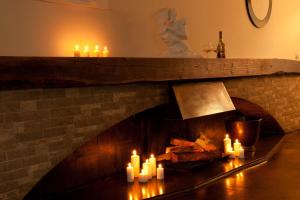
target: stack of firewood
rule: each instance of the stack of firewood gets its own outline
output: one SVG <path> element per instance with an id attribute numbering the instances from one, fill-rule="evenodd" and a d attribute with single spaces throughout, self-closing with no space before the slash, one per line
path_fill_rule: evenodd
<path id="1" fill-rule="evenodd" d="M 210 160 L 215 158 L 219 156 L 218 153 L 217 147 L 212 143 L 213 142 L 203 135 L 200 137 L 194 142 L 179 138 L 172 138 L 170 142 L 170 146 L 166 147 L 166 153 L 158 156 L 158 161 L 167 160 L 168 160 L 174 163 L 184 162 L 195 161 L 199 161 Z"/>

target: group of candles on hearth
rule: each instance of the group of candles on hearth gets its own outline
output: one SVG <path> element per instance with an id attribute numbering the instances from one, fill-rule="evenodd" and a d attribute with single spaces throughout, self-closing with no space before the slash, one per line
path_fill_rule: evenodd
<path id="1" fill-rule="evenodd" d="M 99 45 L 95 45 L 94 51 L 90 51 L 89 46 L 87 45 L 85 45 L 82 52 L 79 45 L 75 45 L 74 50 L 74 57 L 108 57 L 109 55 L 109 51 L 107 46 L 104 46 L 101 52 Z"/>
<path id="2" fill-rule="evenodd" d="M 241 145 L 241 144 L 237 138 L 233 144 L 233 149 L 232 146 L 231 140 L 228 134 L 226 134 L 224 140 L 224 150 L 225 154 L 229 155 L 232 158 L 236 157 L 242 159 L 244 159 L 245 155 L 244 154 L 244 149 Z"/>
<path id="3" fill-rule="evenodd" d="M 149 180 L 156 176 L 157 180 L 163 180 L 164 178 L 164 169 L 160 163 L 157 168 L 156 165 L 156 159 L 153 154 L 151 154 L 150 158 L 145 161 L 142 165 L 142 168 L 140 172 L 140 156 L 136 154 L 138 153 L 134 149 L 131 156 L 131 161 L 128 165 L 126 169 L 127 173 L 127 182 L 133 182 L 134 178 L 138 178 L 138 182 L 145 183 Z"/>

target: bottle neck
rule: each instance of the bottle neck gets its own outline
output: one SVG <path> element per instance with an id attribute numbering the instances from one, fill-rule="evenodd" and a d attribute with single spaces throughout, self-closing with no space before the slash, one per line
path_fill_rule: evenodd
<path id="1" fill-rule="evenodd" d="M 222 32 L 221 30 L 219 33 L 219 41 L 223 41 Z"/>

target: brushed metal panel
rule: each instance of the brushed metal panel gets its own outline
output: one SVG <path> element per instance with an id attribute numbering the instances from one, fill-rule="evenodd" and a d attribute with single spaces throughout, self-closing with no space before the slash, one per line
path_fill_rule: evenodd
<path id="1" fill-rule="evenodd" d="M 178 105 L 183 119 L 187 119 L 220 113 L 235 110 L 233 103 L 223 83 L 224 82 L 200 82 L 196 83 L 173 84 L 173 88 Z"/>

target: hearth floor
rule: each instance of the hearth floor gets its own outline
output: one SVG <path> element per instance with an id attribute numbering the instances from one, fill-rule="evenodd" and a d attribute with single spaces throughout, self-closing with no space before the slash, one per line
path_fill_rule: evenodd
<path id="1" fill-rule="evenodd" d="M 299 171 L 300 163 L 300 131 L 297 133 L 290 134 L 286 136 L 278 153 L 264 165 L 243 171 L 238 175 L 233 175 L 219 181 L 204 188 L 172 198 L 166 198 L 169 200 L 194 200 L 198 199 L 205 200 L 211 200 L 215 199 L 222 200 L 271 200 L 293 200 L 300 199 L 300 169 Z"/>
<path id="2" fill-rule="evenodd" d="M 56 194 L 50 197 L 42 198 L 49 200 L 65 199 L 80 200 L 100 200 L 98 199 L 112 200 L 125 199 L 123 200 L 155 199 L 167 199 L 174 198 L 183 193 L 197 196 L 199 194 L 193 191 L 202 188 L 235 173 L 237 177 L 243 178 L 243 174 L 242 170 L 260 164 L 266 163 L 266 162 L 279 146 L 284 136 L 280 135 L 260 139 L 256 146 L 257 148 L 255 155 L 250 158 L 250 156 L 244 160 L 232 159 L 215 161 L 192 170 L 188 171 L 175 171 L 166 169 L 164 181 L 158 181 L 154 179 L 145 184 L 138 183 L 137 181 L 131 184 L 126 182 L 125 172 L 121 175 L 117 175 L 114 177 L 108 178 L 104 180 L 102 179 L 76 189 L 62 193 Z M 200 192 L 198 193 L 202 195 L 206 195 Z M 223 181 L 230 180 L 230 178 L 225 180 Z"/>

